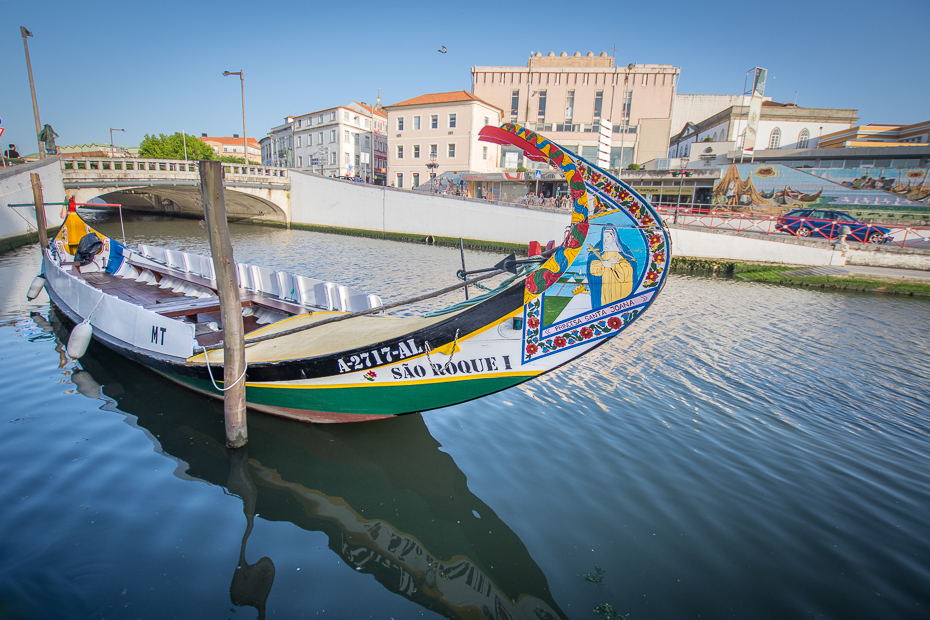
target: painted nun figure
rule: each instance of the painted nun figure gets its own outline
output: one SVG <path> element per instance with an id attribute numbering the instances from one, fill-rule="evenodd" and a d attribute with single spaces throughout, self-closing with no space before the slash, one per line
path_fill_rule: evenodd
<path id="1" fill-rule="evenodd" d="M 630 249 L 620 241 L 615 227 L 604 227 L 601 240 L 595 247 L 589 244 L 588 279 L 593 309 L 597 309 L 629 296 L 633 290 L 636 262 Z"/>

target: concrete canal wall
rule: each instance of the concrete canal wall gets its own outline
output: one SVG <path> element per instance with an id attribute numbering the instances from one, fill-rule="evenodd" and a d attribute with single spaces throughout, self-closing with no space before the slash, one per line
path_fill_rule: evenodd
<path id="1" fill-rule="evenodd" d="M 37 241 L 35 207 L 9 207 L 14 204 L 35 203 L 30 173 L 38 173 L 42 184 L 44 203 L 60 203 L 56 206 L 45 206 L 48 229 L 57 229 L 62 222 L 60 205 L 66 200 L 60 163 L 57 157 L 0 169 L 0 251 Z"/>
<path id="2" fill-rule="evenodd" d="M 560 243 L 570 222 L 570 214 L 566 211 L 554 212 L 509 206 L 480 200 L 432 195 L 331 179 L 291 170 L 290 219 L 292 223 L 397 233 L 454 237 L 497 242 L 526 244 L 534 240 L 544 242 L 553 239 Z"/>

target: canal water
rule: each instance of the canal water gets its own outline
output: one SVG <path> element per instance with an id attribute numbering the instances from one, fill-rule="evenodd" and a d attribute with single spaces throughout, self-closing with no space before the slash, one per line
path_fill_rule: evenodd
<path id="1" fill-rule="evenodd" d="M 0 533 L 0 619 L 16 618 L 622 618 L 930 618 L 930 302 L 921 299 L 803 290 L 727 280 L 673 275 L 652 309 L 621 336 L 565 368 L 514 389 L 454 407 L 372 423 L 315 426 L 250 413 L 248 450 L 229 453 L 224 445 L 222 403 L 188 393 L 96 345 L 76 364 L 62 352 L 67 333 L 45 295 L 27 303 L 24 295 L 40 263 L 37 247 L 0 254 Z M 461 263 L 457 249 L 233 225 L 236 257 L 345 283 L 395 300 L 451 284 Z M 186 250 L 206 251 L 205 231 L 196 222 L 137 217 L 126 222 L 127 242 L 162 242 Z M 501 255 L 467 251 L 469 268 L 489 267 Z M 100 214 L 98 228 L 119 238 L 119 222 Z"/>

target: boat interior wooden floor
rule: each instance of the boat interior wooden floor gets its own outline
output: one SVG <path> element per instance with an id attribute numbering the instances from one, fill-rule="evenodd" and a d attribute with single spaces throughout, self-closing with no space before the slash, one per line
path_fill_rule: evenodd
<path id="1" fill-rule="evenodd" d="M 246 346 L 248 362 L 277 361 L 329 354 L 402 336 L 449 318 L 453 313 L 441 316 L 421 318 L 381 316 L 361 316 L 322 326 L 292 335 Z M 163 273 L 154 272 L 159 282 L 166 276 L 187 281 L 212 291 L 215 296 L 198 298 L 131 278 L 125 278 L 99 271 L 75 273 L 93 287 L 105 293 L 168 317 L 194 323 L 198 345 L 209 346 L 221 342 L 223 337 L 220 306 L 211 281 L 165 268 Z M 258 293 L 240 290 L 241 307 L 256 306 L 276 311 L 282 319 L 270 324 L 262 324 L 256 316 L 243 316 L 244 331 L 247 338 L 251 334 L 264 336 L 299 327 L 346 313 L 305 306 Z M 213 364 L 222 359 L 222 350 L 210 352 L 210 360 Z M 195 363 L 203 359 L 201 355 L 190 360 Z"/>

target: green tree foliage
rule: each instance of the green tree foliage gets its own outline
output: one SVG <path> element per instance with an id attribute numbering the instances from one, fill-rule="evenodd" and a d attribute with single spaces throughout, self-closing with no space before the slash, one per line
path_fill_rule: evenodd
<path id="1" fill-rule="evenodd" d="M 171 135 L 159 134 L 158 136 L 146 134 L 140 145 L 139 152 L 139 158 L 164 159 L 184 159 L 185 153 L 185 148 L 184 144 L 186 139 L 187 160 L 215 160 L 216 156 L 212 148 L 197 138 L 190 135 L 183 136 L 179 131 Z"/>
<path id="2" fill-rule="evenodd" d="M 635 163 L 630 163 L 627 169 L 630 170 L 640 170 L 641 166 L 640 165 Z"/>

